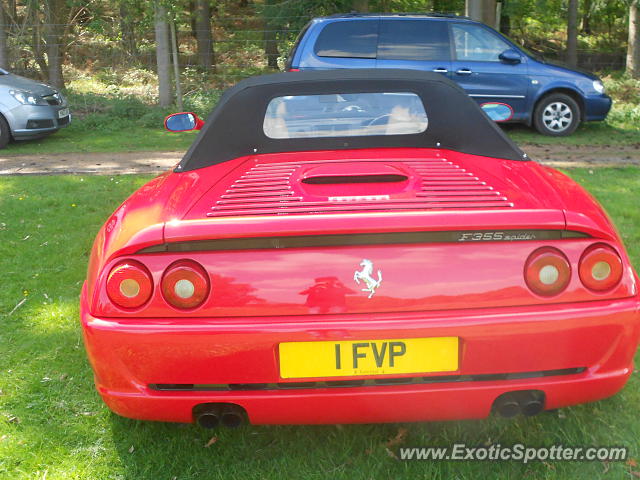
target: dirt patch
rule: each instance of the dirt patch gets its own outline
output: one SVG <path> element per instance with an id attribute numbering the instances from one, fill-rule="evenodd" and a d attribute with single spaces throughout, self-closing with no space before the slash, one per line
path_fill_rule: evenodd
<path id="1" fill-rule="evenodd" d="M 0 175 L 30 175 L 38 174 L 42 175 L 63 174 L 100 174 L 104 175 L 150 173 L 160 173 L 173 167 L 183 156 L 185 152 L 122 152 L 118 153 L 73 153 L 40 155 L 0 156 Z"/>
<path id="2" fill-rule="evenodd" d="M 555 167 L 589 167 L 610 166 L 633 165 L 640 166 L 640 143 L 635 145 L 613 146 L 591 145 L 582 145 L 578 146 L 568 145 L 550 145 L 530 144 L 522 145 L 521 148 L 533 159 L 542 163 Z"/>
<path id="3" fill-rule="evenodd" d="M 79 153 L 13 156 L 0 156 L 0 175 L 25 175 L 80 174 L 99 174 L 106 175 L 142 173 L 157 174 L 172 168 L 182 157 L 185 152 L 122 152 L 118 153 Z M 640 166 L 640 144 L 624 146 L 582 146 L 526 144 L 521 147 L 532 159 L 554 167 L 589 167 L 635 165 Z"/>

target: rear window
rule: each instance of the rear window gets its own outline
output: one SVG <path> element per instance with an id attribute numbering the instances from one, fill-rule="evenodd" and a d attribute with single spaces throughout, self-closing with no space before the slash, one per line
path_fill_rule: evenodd
<path id="1" fill-rule="evenodd" d="M 383 135 L 401 135 L 422 133 L 427 129 L 428 121 L 424 106 L 418 95 L 408 92 L 336 94 L 289 96 L 276 97 L 268 104 L 263 124 L 265 136 L 274 139 L 362 136 Z"/>
<path id="2" fill-rule="evenodd" d="M 450 53 L 447 23 L 438 21 L 418 20 L 383 20 L 380 27 L 377 59 L 430 61 L 450 60 Z"/>
<path id="3" fill-rule="evenodd" d="M 357 21 L 346 21 L 330 23 L 324 27 L 317 39 L 314 49 L 316 55 L 323 57 L 372 58 L 376 58 L 376 53 L 378 37 L 378 21 L 370 21 L 361 20 Z"/>
<path id="4" fill-rule="evenodd" d="M 310 27 L 312 22 L 308 22 L 303 28 L 297 37 L 295 42 L 287 58 L 285 65 L 285 69 L 288 70 L 292 68 L 297 68 L 298 65 L 293 66 L 292 62 L 298 48 L 302 39 L 303 39 Z"/>

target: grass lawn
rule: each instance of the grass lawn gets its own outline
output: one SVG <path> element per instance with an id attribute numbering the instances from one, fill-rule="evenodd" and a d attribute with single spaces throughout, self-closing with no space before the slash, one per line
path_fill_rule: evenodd
<path id="1" fill-rule="evenodd" d="M 5 150 L 1 151 L 0 155 L 43 155 L 55 153 L 76 153 L 146 151 L 186 151 L 193 141 L 196 132 L 172 133 L 165 131 L 161 124 L 156 128 L 138 126 L 132 122 L 125 127 L 116 129 L 88 129 L 83 127 L 81 120 L 71 124 L 68 128 L 62 129 L 54 134 L 41 139 L 15 142 L 9 144 Z"/>
<path id="2" fill-rule="evenodd" d="M 121 418 L 109 412 L 93 389 L 91 370 L 85 357 L 78 320 L 78 295 L 85 273 L 87 258 L 96 231 L 118 203 L 150 177 L 135 176 L 109 177 L 0 177 L 0 270 L 3 282 L 0 299 L 0 478 L 95 479 L 161 479 L 234 478 L 317 479 L 334 478 L 491 479 L 634 478 L 632 463 L 572 462 L 538 462 L 526 465 L 507 462 L 400 462 L 390 457 L 384 444 L 406 427 L 404 446 L 449 446 L 460 441 L 470 446 L 494 442 L 505 446 L 520 442 L 529 445 L 628 446 L 631 457 L 640 460 L 638 437 L 640 433 L 640 382 L 636 372 L 622 393 L 604 401 L 515 420 L 493 418 L 477 421 L 377 425 L 301 427 L 247 427 L 237 430 L 205 431 L 194 426 L 142 422 Z M 606 207 L 620 228 L 636 268 L 640 267 L 640 171 L 631 167 L 619 169 L 572 170 L 568 173 L 590 189 Z M 215 434 L 217 442 L 205 446 Z"/>
<path id="3" fill-rule="evenodd" d="M 504 128 L 505 132 L 518 144 L 549 144 L 573 146 L 586 145 L 611 145 L 614 150 L 616 145 L 635 145 L 640 144 L 640 125 L 634 125 L 628 124 L 622 125 L 607 121 L 605 122 L 590 122 L 580 125 L 574 134 L 567 137 L 555 137 L 545 136 L 538 133 L 532 128 L 522 125 L 509 125 Z"/>
<path id="4" fill-rule="evenodd" d="M 76 153 L 146 151 L 186 151 L 193 141 L 197 132 L 187 132 L 179 134 L 167 132 L 160 125 L 156 128 L 139 126 L 134 123 L 120 129 L 85 129 L 80 120 L 65 129 L 43 139 L 17 142 L 11 143 L 0 155 L 44 155 L 54 153 Z M 511 125 L 504 127 L 507 134 L 518 143 L 581 145 L 610 145 L 614 137 L 616 145 L 640 144 L 640 129 L 631 126 L 617 127 L 607 123 L 589 123 L 581 126 L 572 136 L 559 138 L 543 136 L 532 129 L 522 125 Z"/>

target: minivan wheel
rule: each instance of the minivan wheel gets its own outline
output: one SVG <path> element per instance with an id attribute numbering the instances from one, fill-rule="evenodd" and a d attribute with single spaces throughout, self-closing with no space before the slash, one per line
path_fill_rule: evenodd
<path id="1" fill-rule="evenodd" d="M 11 138 L 10 128 L 4 116 L 0 114 L 0 149 L 5 149 Z"/>
<path id="2" fill-rule="evenodd" d="M 574 132 L 580 123 L 580 108 L 574 99 L 565 94 L 557 93 L 546 96 L 540 100 L 534 112 L 534 126 L 539 133 L 550 136 L 567 136 Z"/>

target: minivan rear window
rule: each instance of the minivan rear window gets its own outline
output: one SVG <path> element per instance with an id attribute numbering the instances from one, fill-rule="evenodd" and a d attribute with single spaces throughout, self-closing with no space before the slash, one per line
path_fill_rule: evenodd
<path id="1" fill-rule="evenodd" d="M 273 98 L 267 107 L 263 123 L 263 129 L 266 137 L 274 139 L 337 137 L 369 136 L 378 135 L 405 135 L 422 133 L 427 129 L 428 121 L 424 106 L 419 96 L 410 92 L 381 92 L 375 93 L 324 94 L 312 95 L 284 96 Z"/>
<path id="2" fill-rule="evenodd" d="M 450 52 L 447 23 L 439 21 L 419 20 L 383 20 L 380 27 L 377 59 L 426 61 L 432 60 L 437 61 L 450 60 Z"/>
<path id="3" fill-rule="evenodd" d="M 354 21 L 343 21 L 330 23 L 323 28 L 318 37 L 314 49 L 316 55 L 322 57 L 370 58 L 375 59 L 378 39 L 378 21 L 356 20 Z"/>
<path id="4" fill-rule="evenodd" d="M 289 70 L 292 68 L 297 68 L 298 66 L 292 64 L 293 60 L 301 41 L 304 37 L 311 26 L 312 22 L 308 22 L 303 28 L 297 37 L 295 42 L 287 58 L 285 65 L 285 70 Z"/>

